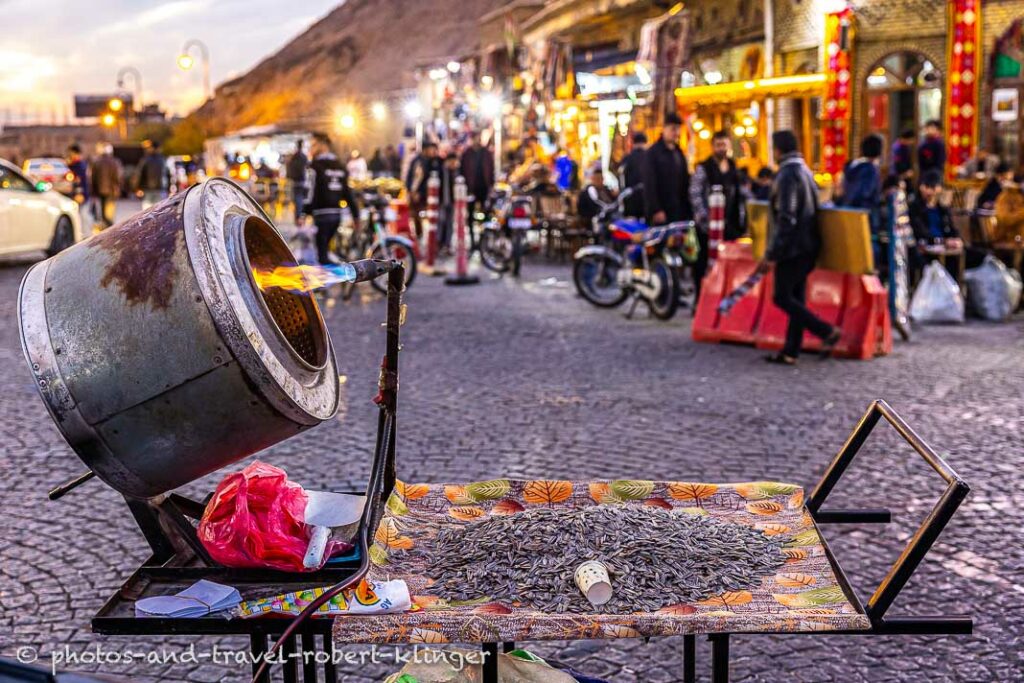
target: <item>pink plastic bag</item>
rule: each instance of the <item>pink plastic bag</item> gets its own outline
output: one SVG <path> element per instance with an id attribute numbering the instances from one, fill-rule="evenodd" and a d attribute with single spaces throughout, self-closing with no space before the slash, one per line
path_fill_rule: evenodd
<path id="1" fill-rule="evenodd" d="M 213 559 L 224 566 L 242 568 L 270 568 L 288 571 L 309 571 L 302 566 L 311 533 L 304 521 L 307 496 L 300 485 L 288 481 L 286 473 L 281 469 L 258 461 L 222 480 L 206 508 L 198 529 L 199 538 Z"/>

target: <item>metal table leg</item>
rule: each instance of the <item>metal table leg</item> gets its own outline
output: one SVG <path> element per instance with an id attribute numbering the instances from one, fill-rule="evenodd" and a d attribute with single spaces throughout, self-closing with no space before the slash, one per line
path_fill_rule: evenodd
<path id="1" fill-rule="evenodd" d="M 298 683 L 298 671 L 296 655 L 296 639 L 293 634 L 286 639 L 281 649 L 281 656 L 283 660 L 283 671 L 284 683 Z"/>
<path id="2" fill-rule="evenodd" d="M 483 643 L 482 649 L 484 655 L 483 668 L 483 683 L 498 683 L 498 649 L 496 641 L 491 643 Z"/>
<path id="3" fill-rule="evenodd" d="M 316 637 L 314 633 L 308 632 L 304 632 L 301 637 L 302 675 L 303 679 L 303 683 L 317 683 L 318 677 L 316 658 Z"/>
<path id="4" fill-rule="evenodd" d="M 712 683 L 729 683 L 729 634 L 713 634 L 708 636 L 712 646 Z"/>
<path id="5" fill-rule="evenodd" d="M 263 659 L 266 655 L 268 648 L 267 635 L 262 633 L 254 632 L 250 634 L 250 653 L 252 657 L 252 673 L 255 677 Z M 259 679 L 259 683 L 270 683 L 269 669 L 267 669 Z"/>
<path id="6" fill-rule="evenodd" d="M 323 648 L 328 660 L 324 663 L 324 671 L 325 683 L 337 683 L 338 679 L 336 666 L 334 662 L 334 648 L 333 635 L 329 633 L 323 635 Z"/>
<path id="7" fill-rule="evenodd" d="M 695 635 L 690 634 L 684 635 L 683 661 L 684 669 L 683 677 L 684 683 L 696 683 L 696 644 Z"/>

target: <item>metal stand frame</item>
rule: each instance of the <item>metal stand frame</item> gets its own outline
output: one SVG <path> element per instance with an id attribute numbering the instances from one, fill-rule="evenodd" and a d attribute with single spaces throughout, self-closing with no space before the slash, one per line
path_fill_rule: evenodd
<path id="1" fill-rule="evenodd" d="M 823 504 L 880 420 L 884 418 L 946 482 L 946 489 L 864 606 L 856 594 L 822 536 L 822 541 L 839 582 L 857 608 L 869 617 L 872 628 L 862 631 L 820 631 L 785 633 L 791 635 L 964 635 L 972 633 L 973 621 L 969 616 L 957 615 L 886 617 L 888 610 L 969 492 L 969 486 L 884 400 L 875 400 L 832 461 L 805 505 L 816 524 L 841 523 L 889 523 L 892 515 L 888 509 L 822 509 Z M 707 635 L 712 649 L 711 683 L 729 683 L 730 637 L 739 634 L 713 633 Z M 683 635 L 683 683 L 696 683 L 696 635 Z M 483 645 L 487 661 L 495 660 L 494 667 L 484 667 L 483 683 L 497 683 L 496 643 L 487 643 Z"/>
<path id="2" fill-rule="evenodd" d="M 299 575 L 267 570 L 235 570 L 216 567 L 198 541 L 193 524 L 186 518 L 200 518 L 205 505 L 174 494 L 146 501 L 127 501 L 154 554 L 110 599 L 93 620 L 94 632 L 121 635 L 166 634 L 248 634 L 252 655 L 265 655 L 281 648 L 274 662 L 283 669 L 284 682 L 316 683 L 319 679 L 318 664 L 308 655 L 300 659 L 298 653 L 325 653 L 329 661 L 323 665 L 323 681 L 335 683 L 338 679 L 333 657 L 332 620 L 296 618 L 292 620 L 138 619 L 130 615 L 130 605 L 152 581 L 189 581 L 198 579 L 289 587 L 337 582 L 322 600 L 310 605 L 305 615 L 334 593 L 357 582 L 368 570 L 368 548 L 395 483 L 395 453 L 399 342 L 404 274 L 400 264 L 383 264 L 388 271 L 387 342 L 376 401 L 380 409 L 374 460 L 366 493 L 367 501 L 357 538 L 361 553 L 358 563 Z M 817 631 L 786 634 L 791 635 L 902 635 L 971 634 L 974 622 L 967 616 L 888 617 L 886 613 L 970 490 L 953 469 L 923 441 L 887 403 L 876 399 L 854 429 L 807 500 L 806 507 L 816 525 L 832 523 L 888 523 L 892 517 L 888 509 L 824 509 L 823 504 L 880 420 L 884 418 L 944 480 L 947 488 L 864 606 L 822 536 L 822 543 L 838 581 L 855 607 L 870 618 L 871 629 L 859 631 Z M 731 633 L 706 634 L 711 643 L 712 683 L 728 683 Z M 683 681 L 696 682 L 696 634 L 683 635 Z M 483 643 L 483 683 L 498 683 L 498 642 Z M 270 669 L 257 662 L 253 667 L 254 681 L 270 681 Z M 503 642 L 504 653 L 516 648 L 514 642 Z M 75 480 L 60 495 L 82 482 Z M 196 559 L 207 566 L 195 567 Z M 272 647 L 270 637 L 279 637 Z"/>

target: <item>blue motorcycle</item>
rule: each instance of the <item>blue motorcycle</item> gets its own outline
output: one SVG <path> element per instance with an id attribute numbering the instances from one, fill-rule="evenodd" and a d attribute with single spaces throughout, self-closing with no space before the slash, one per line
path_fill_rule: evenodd
<path id="1" fill-rule="evenodd" d="M 678 274 L 682 267 L 681 249 L 690 241 L 683 238 L 692 236 L 693 222 L 679 222 L 650 228 L 644 221 L 622 216 L 623 202 L 634 192 L 631 187 L 621 193 L 616 203 L 605 206 L 593 220 L 594 233 L 599 243 L 580 248 L 574 256 L 573 278 L 577 290 L 583 298 L 598 307 L 614 308 L 633 298 L 627 317 L 631 317 L 640 301 L 646 303 L 652 315 L 664 321 L 673 317 L 679 305 L 680 285 Z"/>

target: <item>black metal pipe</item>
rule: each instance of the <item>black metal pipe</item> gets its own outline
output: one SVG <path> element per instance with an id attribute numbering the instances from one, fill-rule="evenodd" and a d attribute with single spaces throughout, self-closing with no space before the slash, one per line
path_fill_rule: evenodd
<path id="1" fill-rule="evenodd" d="M 355 283 L 365 282 L 373 280 L 380 276 L 390 272 L 396 268 L 396 261 L 366 259 L 349 262 L 356 271 L 356 276 Z"/>
<path id="2" fill-rule="evenodd" d="M 337 683 L 337 668 L 334 659 L 334 653 L 333 632 L 329 632 L 322 635 L 323 647 L 327 660 L 324 665 L 325 683 Z"/>
<path id="3" fill-rule="evenodd" d="M 52 501 L 57 500 L 76 488 L 90 480 L 95 476 L 94 472 L 90 470 L 71 480 L 57 486 L 48 492 L 48 499 Z"/>
<path id="4" fill-rule="evenodd" d="M 939 536 L 969 491 L 969 487 L 965 483 L 953 481 L 943 495 L 915 533 L 902 553 L 878 586 L 866 605 L 867 614 L 873 620 L 881 619 Z"/>
<path id="5" fill-rule="evenodd" d="M 284 683 L 297 683 L 297 674 L 298 674 L 296 657 L 295 656 L 296 640 L 294 635 L 290 635 L 285 638 L 284 643 L 280 650 L 283 661 L 283 671 Z"/>
<path id="6" fill-rule="evenodd" d="M 482 669 L 482 679 L 483 683 L 498 683 L 498 650 L 496 642 L 482 643 L 482 650 L 484 658 Z"/>
<path id="7" fill-rule="evenodd" d="M 301 637 L 302 673 L 303 683 L 318 683 L 318 674 L 316 658 L 317 652 L 315 634 L 309 631 L 304 631 Z"/>
<path id="8" fill-rule="evenodd" d="M 692 634 L 684 634 L 683 659 L 683 664 L 684 668 L 683 677 L 684 683 L 696 683 L 696 637 Z"/>
<path id="9" fill-rule="evenodd" d="M 250 636 L 250 653 L 252 657 L 252 669 L 253 677 L 260 683 L 270 683 L 269 669 L 265 669 L 261 676 L 259 673 L 263 659 L 266 657 L 268 648 L 267 640 L 267 636 L 264 632 L 254 631 Z"/>
<path id="10" fill-rule="evenodd" d="M 871 431 L 876 425 L 882 414 L 877 408 L 879 401 L 875 400 L 871 405 L 828 467 L 822 478 L 806 502 L 806 507 L 812 515 L 816 513 L 848 467 L 859 450 L 863 445 Z"/>
<path id="11" fill-rule="evenodd" d="M 911 616 L 905 617 L 897 616 L 884 619 L 873 627 L 872 633 L 888 635 L 970 635 L 973 631 L 973 618 L 966 616 Z"/>
<path id="12" fill-rule="evenodd" d="M 818 510 L 813 516 L 816 522 L 821 523 L 877 523 L 886 524 L 891 522 L 891 512 L 887 509 L 830 509 Z"/>
<path id="13" fill-rule="evenodd" d="M 708 636 L 712 646 L 712 683 L 729 683 L 729 634 L 712 634 Z"/>

